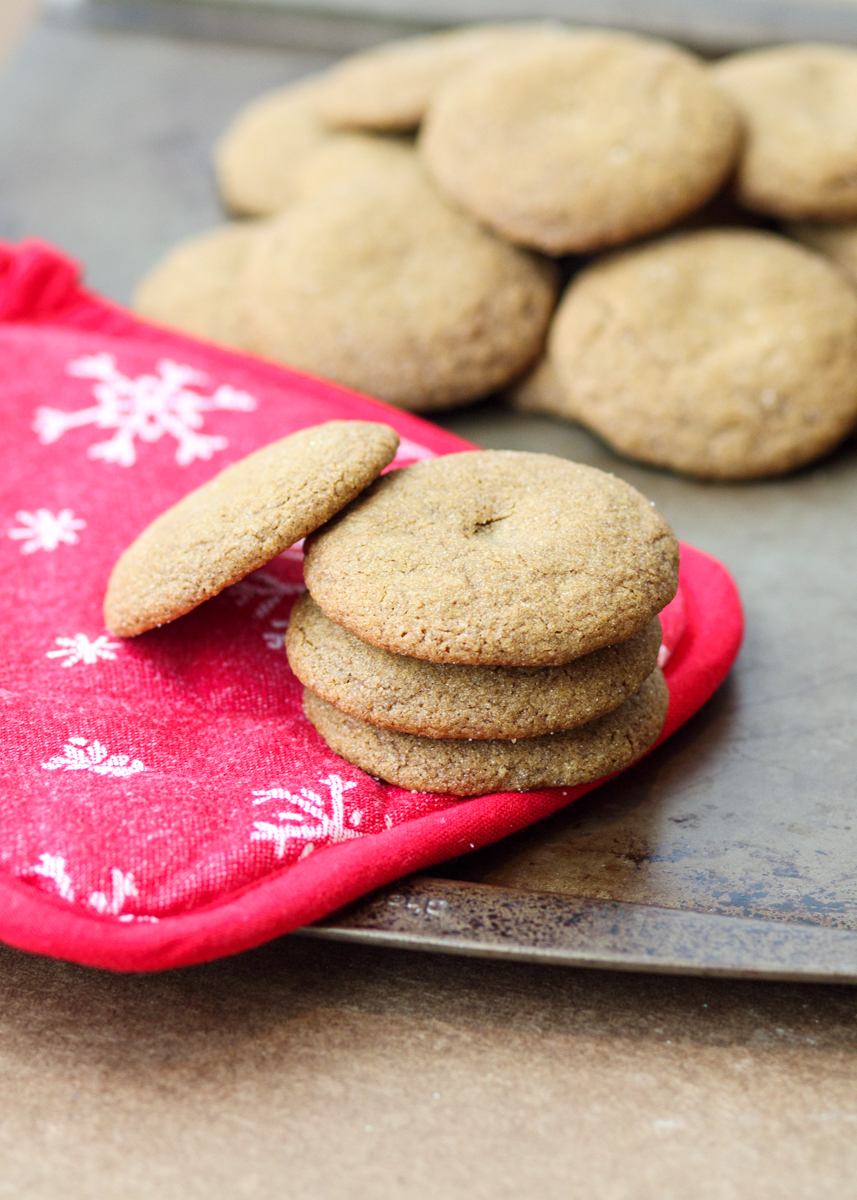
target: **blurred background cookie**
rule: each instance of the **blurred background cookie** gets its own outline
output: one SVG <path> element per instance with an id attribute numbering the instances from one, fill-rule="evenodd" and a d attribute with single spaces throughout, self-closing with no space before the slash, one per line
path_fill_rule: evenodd
<path id="1" fill-rule="evenodd" d="M 418 144 L 429 171 L 448 195 L 509 239 L 554 254 L 593 250 L 664 228 L 709 199 L 734 164 L 740 126 L 733 106 L 693 55 L 664 43 L 617 33 L 569 33 L 490 58 L 452 76 L 431 101 Z"/>
<path id="2" fill-rule="evenodd" d="M 778 474 L 813 460 L 834 446 L 857 423 L 857 293 L 838 270 L 824 258 L 773 233 L 733 229 L 682 234 L 618 253 L 589 267 L 574 280 L 561 303 L 550 337 L 550 355 L 568 401 L 569 415 L 589 426 L 618 451 L 631 457 L 702 477 L 736 479 Z"/>
<path id="3" fill-rule="evenodd" d="M 498 389 L 526 370 L 540 352 L 556 299 L 557 279 L 554 266 L 504 242 L 439 196 L 415 163 L 411 170 L 350 180 L 284 212 L 254 238 L 240 282 L 242 329 L 248 348 L 407 409 L 422 410 L 444 408 Z"/>
<path id="4" fill-rule="evenodd" d="M 793 222 L 788 225 L 787 231 L 792 237 L 829 258 L 848 274 L 853 281 L 857 284 L 857 220 L 831 224 L 820 222 Z"/>
<path id="5" fill-rule="evenodd" d="M 160 323 L 215 341 L 241 348 L 242 344 L 237 311 L 237 281 L 250 244 L 261 224 L 256 222 L 235 222 L 188 239 L 175 247 L 141 279 L 135 291 L 132 306 L 143 316 Z"/>
<path id="6" fill-rule="evenodd" d="M 366 129 L 388 132 L 410 132 L 417 128 L 437 87 L 453 73 L 499 51 L 520 45 L 522 41 L 556 35 L 563 27 L 546 22 L 477 25 L 396 41 L 348 57 L 324 77 L 318 96 L 318 112 L 323 121 L 335 128 Z"/>
<path id="7" fill-rule="evenodd" d="M 293 179 L 294 168 L 305 155 L 339 136 L 326 128 L 317 118 L 315 103 L 319 84 L 312 78 L 270 92 L 260 97 L 237 115 L 220 138 L 214 153 L 216 179 L 222 200 L 227 210 L 237 215 L 263 216 L 276 213 L 295 198 Z"/>
<path id="8" fill-rule="evenodd" d="M 741 203 L 754 210 L 788 218 L 840 219 L 857 216 L 857 50 L 827 45 L 793 45 L 737 54 L 714 65 L 713 76 L 738 107 L 745 125 L 745 138 L 735 184 Z"/>

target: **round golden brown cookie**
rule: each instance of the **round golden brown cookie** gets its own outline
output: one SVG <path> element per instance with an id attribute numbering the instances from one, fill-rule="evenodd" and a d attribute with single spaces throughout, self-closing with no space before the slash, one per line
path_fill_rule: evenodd
<path id="1" fill-rule="evenodd" d="M 228 210 L 238 215 L 272 215 L 295 200 L 294 169 L 305 156 L 340 136 L 323 127 L 315 112 L 315 99 L 319 81 L 311 79 L 266 93 L 239 113 L 224 132 L 215 149 L 215 170 L 221 198 Z"/>
<path id="2" fill-rule="evenodd" d="M 713 78 L 733 100 L 744 119 L 746 134 L 736 179 L 738 197 L 745 206 L 763 213 L 792 218 L 840 219 L 857 216 L 857 52 L 852 48 L 809 44 L 784 46 L 743 53 L 722 60 L 713 67 Z"/>
<path id="3" fill-rule="evenodd" d="M 857 221 L 835 223 L 807 222 L 795 222 L 788 225 L 787 231 L 790 235 L 810 248 L 824 255 L 838 265 L 850 278 L 853 282 L 857 283 Z"/>
<path id="4" fill-rule="evenodd" d="M 133 307 L 144 317 L 214 341 L 240 347 L 242 342 L 238 321 L 236 301 L 237 280 L 251 241 L 258 227 L 256 223 L 232 223 L 186 240 L 174 247 L 141 279 L 135 291 Z"/>
<path id="5" fill-rule="evenodd" d="M 343 713 L 306 689 L 303 697 L 306 716 L 333 751 L 370 774 L 407 789 L 465 796 L 501 791 L 520 791 L 558 786 L 573 786 L 602 778 L 630 765 L 651 747 L 661 732 L 668 708 L 669 692 L 660 670 L 655 670 L 632 697 L 607 715 L 566 732 L 514 741 L 433 739 L 380 728 Z"/>
<path id="6" fill-rule="evenodd" d="M 410 410 L 440 409 L 488 393 L 522 372 L 541 350 L 557 290 L 555 267 L 505 243 L 437 195 L 415 161 L 383 178 L 369 174 L 328 189 L 280 215 L 254 240 L 239 287 L 243 329 L 250 349 Z"/>
<path id="7" fill-rule="evenodd" d="M 326 74 L 319 91 L 318 110 L 321 118 L 333 127 L 403 132 L 417 128 L 437 87 L 453 73 L 490 55 L 520 45 L 521 41 L 557 35 L 561 28 L 547 23 L 521 23 L 514 24 L 487 24 L 394 41 L 348 57 Z"/>
<path id="8" fill-rule="evenodd" d="M 629 457 L 705 478 L 738 479 L 776 475 L 815 459 L 835 445 L 857 422 L 857 294 L 837 269 L 819 255 L 774 234 L 745 230 L 717 230 L 676 236 L 620 253 L 593 265 L 577 277 L 564 298 L 551 331 L 550 355 L 569 397 L 571 414 Z"/>
<path id="9" fill-rule="evenodd" d="M 429 171 L 450 196 L 509 239 L 554 254 L 590 250 L 615 244 L 665 227 L 703 203 L 715 191 L 732 166 L 738 147 L 739 124 L 731 103 L 713 83 L 704 67 L 689 53 L 663 43 L 617 33 L 575 33 L 528 45 L 455 74 L 435 93 L 418 144 Z"/>
<path id="10" fill-rule="evenodd" d="M 117 561 L 110 578 L 104 605 L 105 624 L 115 636 L 133 636 L 179 617 L 265 563 L 329 519 L 374 479 L 394 457 L 400 438 L 387 425 L 356 421 L 332 421 L 292 434 L 257 451 L 230 466 L 155 519 Z"/>
<path id="11" fill-rule="evenodd" d="M 678 546 L 667 524 L 645 497 L 623 481 L 596 469 L 543 454 L 506 451 L 471 451 L 441 457 L 387 474 L 305 546 L 305 580 L 314 599 L 330 618 L 366 641 L 392 652 L 439 662 L 491 666 L 544 666 L 562 664 L 608 645 L 627 640 L 645 627 L 676 593 Z"/>
<path id="12" fill-rule="evenodd" d="M 294 187 L 296 198 L 304 201 L 332 187 L 350 184 L 367 176 L 371 179 L 394 180 L 399 172 L 411 176 L 415 169 L 415 151 L 412 143 L 407 139 L 360 133 L 349 133 L 333 138 L 303 158 L 294 170 Z"/>
<path id="13" fill-rule="evenodd" d="M 506 739 L 534 737 L 576 727 L 613 710 L 637 690 L 656 665 L 662 637 L 657 617 L 629 641 L 593 652 L 566 665 L 551 667 L 484 667 L 440 664 L 396 654 L 368 644 L 327 618 L 308 593 L 298 600 L 291 615 L 285 643 L 290 665 L 300 682 L 341 711 L 364 721 L 398 731 L 433 738 Z"/>

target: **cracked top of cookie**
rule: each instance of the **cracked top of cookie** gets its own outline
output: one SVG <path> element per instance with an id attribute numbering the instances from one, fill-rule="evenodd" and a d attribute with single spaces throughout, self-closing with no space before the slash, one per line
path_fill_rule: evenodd
<path id="1" fill-rule="evenodd" d="M 323 612 L 364 640 L 393 652 L 437 662 L 514 666 L 543 666 L 567 662 L 596 649 L 629 639 L 672 599 L 677 587 L 678 545 L 668 525 L 647 499 L 625 482 L 598 470 L 548 455 L 506 451 L 474 451 L 450 455 L 388 474 L 307 542 L 305 567 L 306 585 Z"/>

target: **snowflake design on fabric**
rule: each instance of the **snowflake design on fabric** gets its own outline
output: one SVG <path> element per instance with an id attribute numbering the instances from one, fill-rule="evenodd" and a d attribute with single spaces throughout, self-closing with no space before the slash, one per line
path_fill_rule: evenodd
<path id="1" fill-rule="evenodd" d="M 198 459 L 207 460 L 228 445 L 226 437 L 199 433 L 204 423 L 203 413 L 216 410 L 254 411 L 257 403 L 253 396 L 227 385 L 220 386 L 210 397 L 193 390 L 210 383 L 207 374 L 164 358 L 157 363 L 156 374 L 143 374 L 131 379 L 121 373 L 112 354 L 101 353 L 79 357 L 66 365 L 69 375 L 95 381 L 92 392 L 97 404 L 73 413 L 43 406 L 36 410 L 33 427 L 43 445 L 54 442 L 69 430 L 87 425 L 116 431 L 110 439 L 89 445 L 88 457 L 129 467 L 136 462 L 135 439 L 151 444 L 167 434 L 177 440 L 176 462 L 184 467 Z"/>
<path id="2" fill-rule="evenodd" d="M 129 873 L 125 873 L 114 867 L 111 871 L 111 895 L 104 892 L 94 892 L 89 895 L 88 904 L 102 915 L 110 915 L 117 916 L 121 913 L 128 898 L 139 898 L 139 893 L 133 875 Z"/>
<path id="3" fill-rule="evenodd" d="M 55 642 L 59 648 L 45 652 L 47 657 L 65 659 L 59 664 L 63 667 L 71 667 L 81 663 L 92 666 L 102 660 L 116 660 L 116 655 L 113 651 L 119 648 L 119 643 L 110 642 L 106 635 L 101 635 L 91 641 L 85 634 L 79 633 L 71 637 L 56 637 Z"/>
<path id="4" fill-rule="evenodd" d="M 272 650 L 278 651 L 285 649 L 285 631 L 288 627 L 289 623 L 288 619 L 278 619 L 270 621 L 271 628 L 263 633 L 263 637 L 267 646 Z"/>
<path id="5" fill-rule="evenodd" d="M 278 823 L 255 821 L 251 840 L 272 842 L 277 858 L 283 858 L 288 847 L 296 842 L 305 842 L 299 858 L 304 858 L 322 845 L 328 845 L 359 837 L 361 833 L 356 827 L 362 823 L 363 813 L 359 810 L 353 810 L 345 821 L 344 791 L 357 787 L 356 783 L 343 780 L 340 776 L 332 774 L 321 781 L 330 790 L 330 812 L 326 811 L 325 803 L 320 794 L 304 787 L 296 794 L 282 788 L 254 790 L 254 806 L 272 801 L 285 801 L 296 810 L 276 813 Z"/>
<path id="6" fill-rule="evenodd" d="M 57 549 L 60 544 L 74 545 L 80 541 L 76 531 L 86 527 L 86 521 L 75 516 L 71 509 L 62 509 L 55 515 L 46 509 L 41 508 L 33 512 L 22 510 L 16 512 L 15 517 L 21 527 L 9 530 L 8 537 L 14 540 L 23 540 L 22 553 L 31 554 L 39 550 L 51 552 Z"/>
<path id="7" fill-rule="evenodd" d="M 127 777 L 146 770 L 146 766 L 138 759 L 132 759 L 126 754 L 110 754 L 104 745 L 95 739 L 90 742 L 85 738 L 77 736 L 69 738 L 63 749 L 63 753 L 41 764 L 42 769 L 49 770 L 89 771 L 97 774 L 119 777 Z"/>
<path id="8" fill-rule="evenodd" d="M 66 870 L 66 861 L 64 857 L 43 852 L 40 856 L 39 863 L 23 874 L 35 874 L 52 881 L 55 885 L 59 896 L 66 901 L 73 902 L 75 894 L 71 879 Z"/>
<path id="9" fill-rule="evenodd" d="M 257 602 L 252 614 L 255 619 L 265 619 L 284 598 L 298 595 L 306 590 L 303 583 L 289 582 L 281 580 L 262 571 L 256 571 L 228 588 L 228 593 L 238 607 L 246 607 Z"/>

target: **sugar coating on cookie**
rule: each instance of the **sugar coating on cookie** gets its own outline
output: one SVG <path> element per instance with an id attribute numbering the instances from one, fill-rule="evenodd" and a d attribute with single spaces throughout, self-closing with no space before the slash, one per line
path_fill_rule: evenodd
<path id="1" fill-rule="evenodd" d="M 174 247 L 141 279 L 134 293 L 133 307 L 144 317 L 211 340 L 238 347 L 242 345 L 236 302 L 237 281 L 257 224 L 252 222 L 240 223 L 235 222 L 185 240 Z"/>
<path id="2" fill-rule="evenodd" d="M 319 84 L 314 78 L 266 93 L 245 108 L 234 118 L 216 145 L 214 157 L 216 177 L 222 200 L 229 211 L 237 215 L 264 216 L 276 213 L 295 199 L 294 168 L 308 154 L 339 137 L 322 125 L 316 114 L 315 99 Z"/>
<path id="3" fill-rule="evenodd" d="M 787 227 L 788 234 L 810 248 L 826 256 L 846 272 L 853 282 L 857 283 L 857 220 L 844 222 L 829 223 L 815 222 L 792 222 Z"/>
<path id="4" fill-rule="evenodd" d="M 298 432 L 264 447 L 230 466 L 155 519 L 117 561 L 110 578 L 104 605 L 105 622 L 111 634 L 131 637 L 179 617 L 265 563 L 329 519 L 373 480 L 394 458 L 400 438 L 388 425 L 356 421 L 331 421 Z"/>
<path id="5" fill-rule="evenodd" d="M 558 786 L 573 786 L 599 779 L 626 768 L 648 750 L 659 736 L 667 713 L 669 693 L 661 672 L 655 669 L 633 696 L 607 715 L 566 732 L 514 741 L 433 739 L 385 729 L 351 717 L 305 689 L 303 711 L 331 749 L 366 772 L 407 789 L 464 796 L 503 791 L 521 791 Z"/>
<path id="6" fill-rule="evenodd" d="M 834 446 L 857 422 L 857 293 L 836 268 L 820 256 L 778 235 L 748 230 L 717 230 L 675 236 L 598 261 L 576 278 L 563 299 L 550 334 L 550 355 L 567 393 L 572 414 L 627 456 L 705 478 L 738 479 L 776 475 L 813 460 Z"/>
<path id="7" fill-rule="evenodd" d="M 753 210 L 788 218 L 844 219 L 857 216 L 857 49 L 843 47 L 808 44 L 782 46 L 734 55 L 715 64 L 712 76 L 738 107 L 745 125 L 745 137 L 736 177 L 737 194 L 742 203 Z"/>
<path id="8" fill-rule="evenodd" d="M 404 132 L 416 129 L 435 90 L 451 74 L 491 54 L 520 44 L 521 40 L 556 35 L 561 27 L 545 22 L 481 25 L 398 40 L 350 56 L 326 74 L 318 95 L 318 113 L 332 127 Z"/>
<path id="9" fill-rule="evenodd" d="M 576 727 L 613 710 L 636 691 L 656 666 L 662 633 L 657 618 L 627 642 L 601 649 L 565 665 L 552 667 L 486 667 L 440 664 L 392 653 L 365 642 L 327 618 L 307 593 L 293 607 L 285 640 L 291 669 L 310 690 L 350 716 L 400 732 L 435 738 L 475 739 L 532 737 Z"/>
<path id="10" fill-rule="evenodd" d="M 392 652 L 439 662 L 491 666 L 544 666 L 561 664 L 636 635 L 671 600 L 677 588 L 678 546 L 669 526 L 647 499 L 628 484 L 597 469 L 547 455 L 508 451 L 470 451 L 447 456 L 390 473 L 309 541 L 305 549 L 305 580 L 314 599 L 330 618 L 366 641 Z"/>
<path id="11" fill-rule="evenodd" d="M 556 300 L 557 278 L 554 266 L 505 243 L 440 197 L 414 161 L 387 176 L 365 175 L 330 188 L 279 215 L 253 243 L 240 284 L 240 304 L 248 348 L 407 409 L 424 410 L 446 407 L 491 392 L 522 372 L 539 354 Z"/>
<path id="12" fill-rule="evenodd" d="M 693 55 L 664 43 L 619 33 L 569 33 L 486 61 L 454 75 L 435 93 L 420 135 L 419 148 L 431 174 L 451 197 L 511 240 L 553 254 L 593 250 L 664 228 L 709 199 L 731 169 L 737 150 L 740 126 L 733 106 Z"/>

